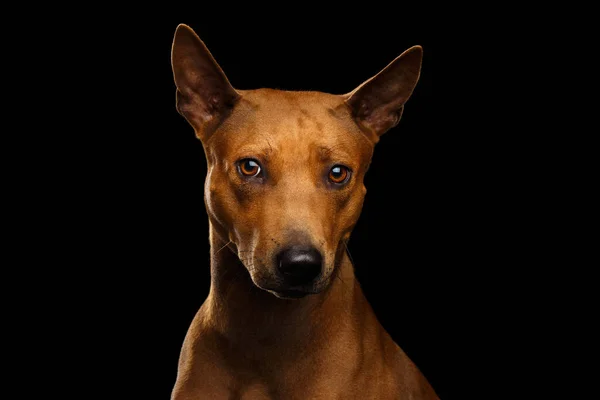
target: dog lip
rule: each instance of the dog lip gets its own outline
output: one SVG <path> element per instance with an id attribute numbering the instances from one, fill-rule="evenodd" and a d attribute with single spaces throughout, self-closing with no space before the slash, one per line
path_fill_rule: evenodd
<path id="1" fill-rule="evenodd" d="M 283 298 L 293 299 L 297 299 L 302 298 L 308 295 L 318 293 L 317 291 L 311 290 L 288 289 L 272 288 L 264 288 L 264 290 L 271 292 L 277 296 Z"/>
<path id="2" fill-rule="evenodd" d="M 291 298 L 296 299 L 304 297 L 308 295 L 313 293 L 308 291 L 294 290 L 273 290 L 273 292 L 274 292 L 281 297 L 287 298 Z"/>

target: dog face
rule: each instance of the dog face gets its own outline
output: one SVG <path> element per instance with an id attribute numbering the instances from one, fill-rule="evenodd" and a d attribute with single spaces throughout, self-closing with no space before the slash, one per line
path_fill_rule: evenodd
<path id="1" fill-rule="evenodd" d="M 344 249 L 345 243 L 361 211 L 365 190 L 363 179 L 372 155 L 373 144 L 352 121 L 349 110 L 338 96 L 319 93 L 282 92 L 265 89 L 244 92 L 229 116 L 207 141 L 205 146 L 209 164 L 205 190 L 207 208 L 227 236 L 236 246 L 240 260 L 244 263 L 256 285 L 280 295 L 291 296 L 318 292 L 326 286 Z"/>
<path id="2" fill-rule="evenodd" d="M 230 241 L 256 286 L 283 298 L 295 298 L 322 291 L 331 281 L 341 260 L 349 236 L 359 217 L 366 191 L 362 181 L 370 163 L 374 147 L 382 134 L 398 123 L 405 103 L 418 81 L 422 52 L 419 46 L 406 51 L 377 75 L 346 95 L 335 95 L 317 92 L 294 92 L 266 89 L 240 91 L 233 88 L 202 42 L 189 27 L 180 24 L 175 35 L 172 56 L 173 71 L 177 90 L 177 109 L 192 126 L 203 145 L 208 160 L 208 172 L 205 183 L 205 203 L 212 226 L 225 242 Z"/>

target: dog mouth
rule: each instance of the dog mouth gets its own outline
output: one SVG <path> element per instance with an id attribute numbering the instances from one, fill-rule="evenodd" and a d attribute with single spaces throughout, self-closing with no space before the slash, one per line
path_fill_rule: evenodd
<path id="1" fill-rule="evenodd" d="M 322 293 L 328 287 L 329 279 L 321 279 L 304 284 L 295 284 L 292 282 L 286 282 L 275 278 L 274 281 L 254 281 L 255 286 L 271 294 L 280 299 L 301 299 L 310 295 L 314 295 Z"/>
<path id="2" fill-rule="evenodd" d="M 282 271 L 278 270 L 279 264 L 272 265 L 253 262 L 248 264 L 252 267 L 246 267 L 249 273 L 251 280 L 255 287 L 269 293 L 279 299 L 301 299 L 311 295 L 318 294 L 324 291 L 328 286 L 330 282 L 330 273 L 326 265 L 319 268 L 319 273 L 317 274 L 313 271 L 309 273 L 302 271 L 292 273 L 288 271 Z M 307 268 L 311 266 L 300 265 L 298 269 Z M 257 260 L 263 261 L 261 258 Z"/>
<path id="3" fill-rule="evenodd" d="M 310 295 L 320 294 L 325 288 L 320 285 L 292 286 L 286 285 L 278 286 L 280 285 L 269 285 L 261 286 L 255 285 L 260 289 L 265 291 L 271 294 L 280 299 L 301 299 Z"/>
<path id="4" fill-rule="evenodd" d="M 295 290 L 289 289 L 291 290 L 266 290 L 273 294 L 277 297 L 283 299 L 299 299 L 311 294 L 315 294 L 315 291 Z"/>

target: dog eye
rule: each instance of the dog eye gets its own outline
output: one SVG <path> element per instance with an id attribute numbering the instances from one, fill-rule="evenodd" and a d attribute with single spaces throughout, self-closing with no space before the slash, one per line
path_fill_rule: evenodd
<path id="1" fill-rule="evenodd" d="M 261 168 L 257 161 L 252 159 L 243 159 L 238 163 L 238 168 L 241 174 L 246 177 L 251 177 L 259 175 L 261 171 Z"/>
<path id="2" fill-rule="evenodd" d="M 349 179 L 350 173 L 350 169 L 342 165 L 335 165 L 330 169 L 328 178 L 332 183 L 339 184 L 345 183 Z"/>

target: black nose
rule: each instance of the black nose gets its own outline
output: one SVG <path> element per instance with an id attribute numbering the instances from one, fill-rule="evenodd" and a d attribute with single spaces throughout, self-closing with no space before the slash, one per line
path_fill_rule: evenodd
<path id="1" fill-rule="evenodd" d="M 310 247 L 291 247 L 281 251 L 277 256 L 277 265 L 279 271 L 290 285 L 301 285 L 309 283 L 315 279 L 320 274 L 322 265 L 322 257 L 319 251 Z"/>

